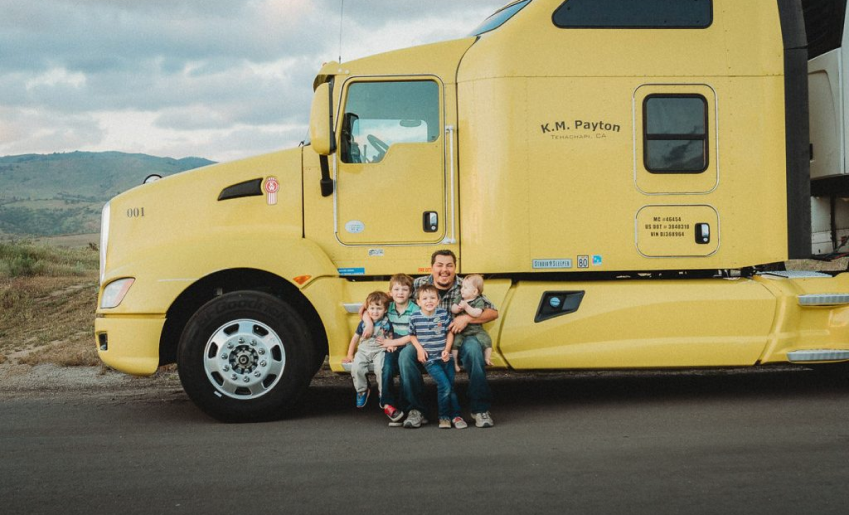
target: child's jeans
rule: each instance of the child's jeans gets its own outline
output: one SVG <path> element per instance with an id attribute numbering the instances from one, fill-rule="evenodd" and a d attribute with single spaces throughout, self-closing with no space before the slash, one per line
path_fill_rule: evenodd
<path id="1" fill-rule="evenodd" d="M 449 361 L 445 362 L 440 359 L 433 361 L 427 361 L 424 365 L 428 373 L 437 385 L 438 407 L 438 415 L 440 419 L 450 419 L 460 416 L 460 408 L 457 396 L 454 390 L 454 385 L 455 371 L 453 357 Z"/>
<path id="2" fill-rule="evenodd" d="M 394 378 L 399 375 L 400 369 L 398 361 L 398 357 L 403 347 L 399 347 L 393 352 L 386 351 L 384 355 L 384 361 L 382 371 L 382 384 L 380 404 L 384 406 L 389 405 L 407 411 L 402 399 L 400 395 L 397 402 L 394 390 Z"/>

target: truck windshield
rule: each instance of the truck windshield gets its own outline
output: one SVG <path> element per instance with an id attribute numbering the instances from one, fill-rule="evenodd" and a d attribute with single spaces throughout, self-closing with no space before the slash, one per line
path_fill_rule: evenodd
<path id="1" fill-rule="evenodd" d="M 489 17 L 479 26 L 471 32 L 470 36 L 478 36 L 484 33 L 497 29 L 505 23 L 523 8 L 530 3 L 531 0 L 521 0 L 508 5 Z"/>

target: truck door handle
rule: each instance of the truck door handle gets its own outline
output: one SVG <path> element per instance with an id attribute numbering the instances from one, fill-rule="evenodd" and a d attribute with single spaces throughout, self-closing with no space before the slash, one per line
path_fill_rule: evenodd
<path id="1" fill-rule="evenodd" d="M 423 213 L 423 228 L 424 232 L 432 233 L 437 232 L 438 228 L 438 214 L 434 211 L 427 211 Z"/>
<path id="2" fill-rule="evenodd" d="M 698 244 L 709 244 L 711 236 L 710 233 L 710 225 L 706 223 L 696 223 L 695 226 L 695 242 Z"/>

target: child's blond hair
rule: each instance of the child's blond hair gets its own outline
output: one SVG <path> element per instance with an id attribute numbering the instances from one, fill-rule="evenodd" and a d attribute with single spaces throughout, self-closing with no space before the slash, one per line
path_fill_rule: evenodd
<path id="1" fill-rule="evenodd" d="M 483 277 L 478 274 L 472 274 L 466 276 L 463 280 L 463 282 L 469 281 L 477 290 L 479 294 L 483 294 L 484 282 Z"/>

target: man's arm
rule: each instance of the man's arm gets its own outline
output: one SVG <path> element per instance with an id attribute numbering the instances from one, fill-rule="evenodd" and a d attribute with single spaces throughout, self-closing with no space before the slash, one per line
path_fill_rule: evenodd
<path id="1" fill-rule="evenodd" d="M 449 326 L 449 329 L 452 333 L 457 334 L 464 330 L 469 323 L 480 324 L 484 324 L 492 321 L 498 319 L 498 311 L 491 308 L 485 308 L 479 317 L 471 317 L 465 314 L 456 317 Z"/>

